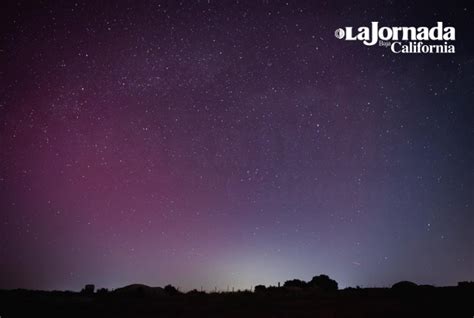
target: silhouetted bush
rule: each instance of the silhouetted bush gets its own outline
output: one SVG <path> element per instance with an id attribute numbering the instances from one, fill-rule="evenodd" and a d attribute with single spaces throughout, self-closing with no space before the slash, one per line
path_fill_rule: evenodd
<path id="1" fill-rule="evenodd" d="M 458 282 L 458 287 L 463 288 L 467 288 L 474 289 L 474 282 L 470 281 L 460 281 L 462 282 Z"/>
<path id="2" fill-rule="evenodd" d="M 307 283 L 301 280 L 297 279 L 292 279 L 294 280 L 289 280 L 284 283 L 284 287 L 291 288 L 305 288 L 307 285 Z"/>
<path id="3" fill-rule="evenodd" d="M 176 295 L 180 293 L 175 287 L 169 284 L 164 287 L 164 292 L 169 295 Z"/>
<path id="4" fill-rule="evenodd" d="M 314 276 L 310 282 L 309 281 L 309 286 L 320 289 L 324 291 L 337 291 L 338 289 L 338 283 L 334 280 L 330 278 L 326 275 L 320 275 L 318 276 Z"/>
<path id="5" fill-rule="evenodd" d="M 418 285 L 415 283 L 408 281 L 400 281 L 402 282 L 395 283 L 392 287 L 391 289 L 394 294 L 404 297 L 407 296 L 411 297 L 417 293 Z"/>
<path id="6" fill-rule="evenodd" d="M 109 292 L 107 288 L 102 288 L 98 289 L 96 293 L 99 295 L 103 295 L 108 293 Z"/>
<path id="7" fill-rule="evenodd" d="M 94 294 L 95 286 L 96 285 L 91 284 L 87 284 L 81 291 L 81 293 L 85 294 L 90 295 Z"/>
<path id="8" fill-rule="evenodd" d="M 265 289 L 265 294 L 272 295 L 282 295 L 286 293 L 288 291 L 284 288 L 274 286 L 270 286 Z"/>
<path id="9" fill-rule="evenodd" d="M 191 296 L 206 295 L 206 292 L 202 291 L 198 291 L 197 289 L 194 289 L 189 291 L 186 294 Z"/>
<path id="10" fill-rule="evenodd" d="M 262 293 L 266 291 L 266 286 L 262 285 L 257 285 L 256 287 L 255 285 L 254 292 L 258 293 Z"/>
<path id="11" fill-rule="evenodd" d="M 415 289 L 418 285 L 416 283 L 408 281 L 402 281 L 395 283 L 391 288 L 395 290 L 411 290 Z"/>

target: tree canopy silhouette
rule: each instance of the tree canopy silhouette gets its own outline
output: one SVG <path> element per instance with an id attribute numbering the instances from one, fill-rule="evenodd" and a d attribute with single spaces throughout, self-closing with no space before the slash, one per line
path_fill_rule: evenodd
<path id="1" fill-rule="evenodd" d="M 294 280 L 289 280 L 284 283 L 284 287 L 291 287 L 304 288 L 308 285 L 307 284 L 306 282 L 299 279 L 292 279 Z"/>
<path id="2" fill-rule="evenodd" d="M 176 295 L 180 293 L 175 287 L 169 284 L 164 287 L 164 292 L 169 295 Z"/>
<path id="3" fill-rule="evenodd" d="M 330 278 L 326 275 L 321 275 L 317 276 L 314 276 L 310 282 L 309 281 L 309 285 L 312 287 L 318 288 L 325 291 L 334 291 L 338 290 L 338 283 L 334 280 Z"/>

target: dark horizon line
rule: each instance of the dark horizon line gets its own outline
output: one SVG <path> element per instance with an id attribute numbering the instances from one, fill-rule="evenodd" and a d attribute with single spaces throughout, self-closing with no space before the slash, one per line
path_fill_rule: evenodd
<path id="1" fill-rule="evenodd" d="M 120 287 L 113 288 L 101 287 L 97 287 L 97 289 L 95 284 L 89 283 L 82 286 L 93 285 L 94 287 L 94 293 L 100 290 L 106 290 L 109 292 L 113 292 L 120 289 L 136 285 L 152 288 L 159 288 L 163 289 L 167 286 L 171 286 L 177 289 L 181 293 L 185 293 L 193 291 L 208 293 L 226 293 L 249 292 L 255 292 L 255 287 L 260 286 L 264 286 L 267 288 L 290 288 L 290 287 L 282 285 L 272 285 L 256 284 L 249 287 L 251 288 L 242 289 L 229 286 L 229 288 L 219 289 L 216 286 L 214 289 L 196 288 L 181 290 L 181 288 L 172 284 L 167 284 L 163 286 L 154 286 L 143 283 L 132 283 L 124 285 Z M 355 289 L 391 289 L 395 285 L 401 283 L 412 283 L 418 287 L 443 288 L 463 287 L 463 285 L 474 285 L 474 281 L 467 280 L 459 281 L 454 285 L 419 284 L 408 280 L 401 280 L 389 286 L 362 286 L 358 285 L 354 286 L 347 286 L 343 288 L 338 288 L 338 290 Z M 45 292 L 63 292 L 80 293 L 84 291 L 84 288 L 80 290 L 64 289 L 36 289 L 19 287 L 13 288 L 4 288 L 0 287 L 0 291 L 22 291 Z"/>

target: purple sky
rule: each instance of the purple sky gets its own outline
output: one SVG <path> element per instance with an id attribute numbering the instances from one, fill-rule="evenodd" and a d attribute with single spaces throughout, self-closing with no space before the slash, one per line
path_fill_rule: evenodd
<path id="1" fill-rule="evenodd" d="M 388 286 L 402 279 L 441 286 L 474 279 L 473 76 L 472 6 L 437 7 L 431 3 L 413 7 L 404 2 L 382 1 L 370 4 L 344 1 L 335 4 L 308 2 L 193 2 L 175 3 L 116 1 L 105 4 L 66 1 L 46 4 L 11 3 L 1 10 L 0 96 L 0 288 L 79 289 L 88 282 L 110 289 L 136 282 L 160 286 L 170 283 L 183 289 L 248 288 L 257 284 L 273 284 L 294 278 L 307 279 L 325 272 L 343 286 Z M 339 27 L 369 25 L 373 20 L 385 25 L 435 25 L 437 20 L 456 27 L 456 54 L 410 55 L 336 39 L 333 31 Z"/>

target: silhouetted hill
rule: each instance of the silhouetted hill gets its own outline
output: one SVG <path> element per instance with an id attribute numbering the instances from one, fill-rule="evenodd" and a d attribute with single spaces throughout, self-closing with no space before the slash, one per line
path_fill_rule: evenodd
<path id="1" fill-rule="evenodd" d="M 142 284 L 131 284 L 114 290 L 113 292 L 119 294 L 132 294 L 153 295 L 159 295 L 164 294 L 164 289 L 160 287 L 152 287 Z"/>

